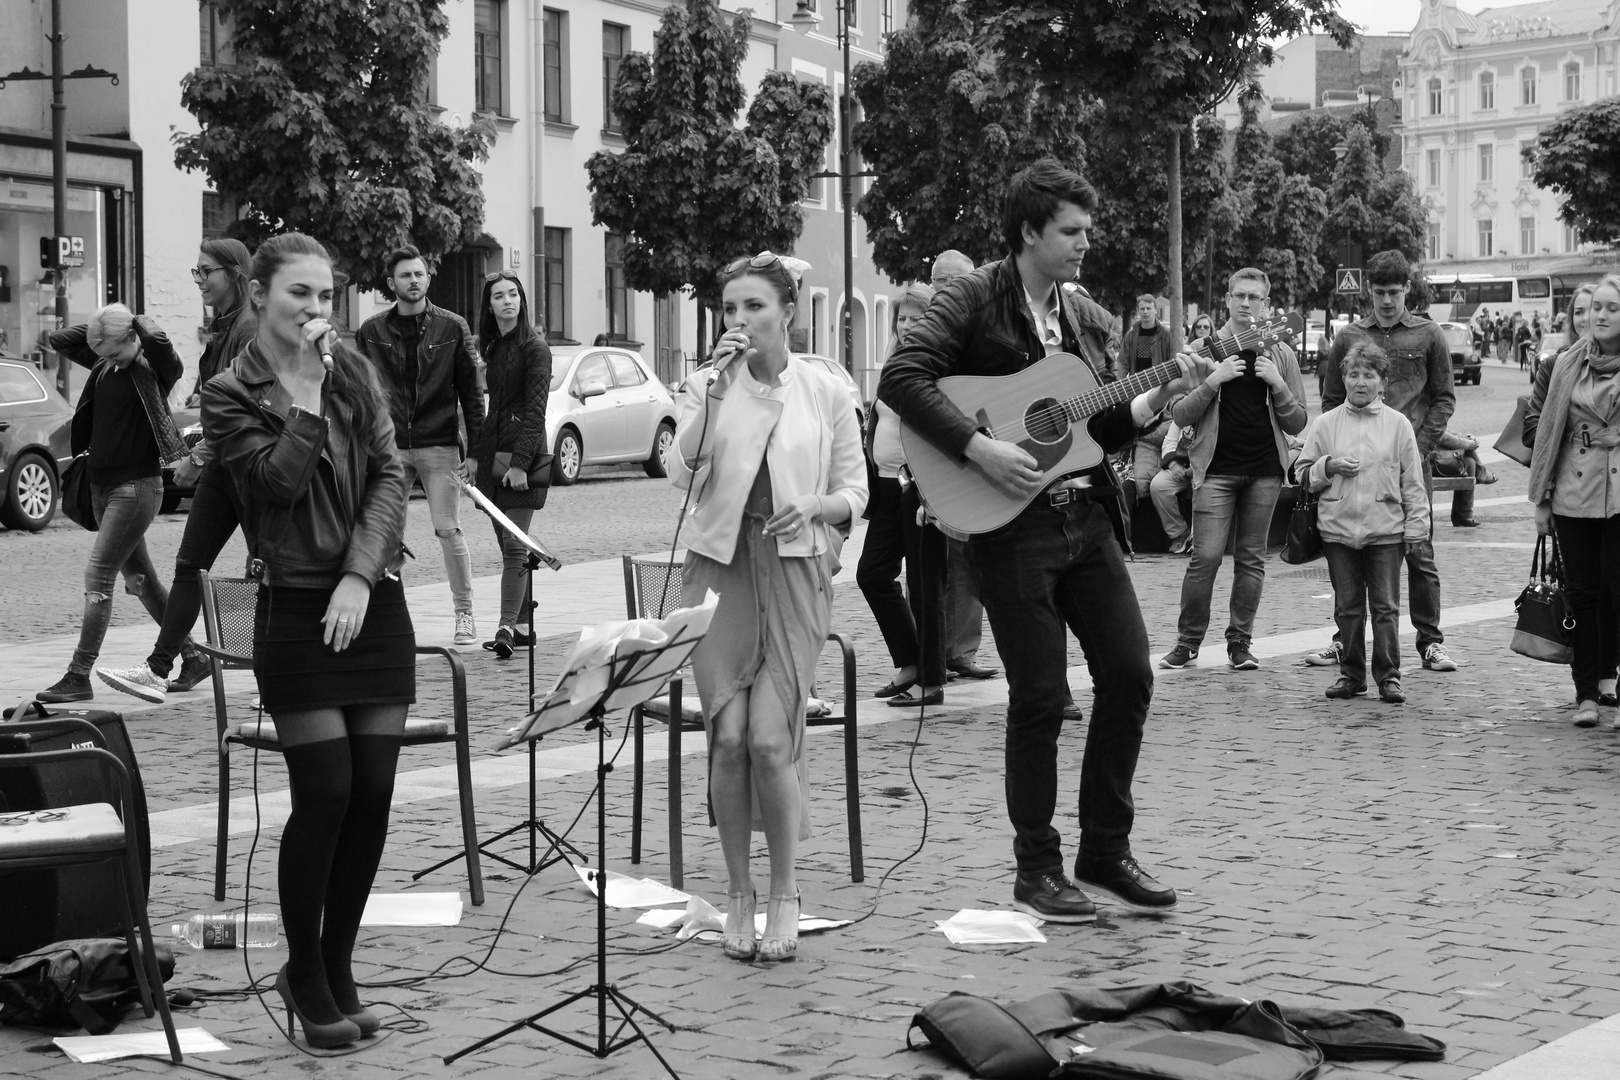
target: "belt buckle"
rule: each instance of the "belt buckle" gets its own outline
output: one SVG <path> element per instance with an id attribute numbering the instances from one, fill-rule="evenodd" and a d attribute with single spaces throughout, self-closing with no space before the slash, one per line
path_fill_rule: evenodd
<path id="1" fill-rule="evenodd" d="M 1583 428 L 1580 434 L 1581 445 L 1585 448 L 1589 449 L 1593 446 L 1591 435 L 1588 429 Z"/>
<path id="2" fill-rule="evenodd" d="M 1056 509 L 1078 501 L 1078 490 L 1071 488 L 1061 488 L 1048 492 L 1049 504 Z"/>

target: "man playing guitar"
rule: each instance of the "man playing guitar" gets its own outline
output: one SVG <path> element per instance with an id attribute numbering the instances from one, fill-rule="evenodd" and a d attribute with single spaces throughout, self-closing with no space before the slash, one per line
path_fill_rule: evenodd
<path id="1" fill-rule="evenodd" d="M 937 380 L 952 375 L 1010 376 L 1060 351 L 1082 356 L 1095 373 L 1105 369 L 1110 317 L 1102 307 L 1059 284 L 1073 278 L 1086 250 L 1097 194 L 1081 176 L 1048 158 L 1015 175 L 1005 195 L 1003 229 L 1010 257 L 962 276 L 935 301 L 884 366 L 877 396 L 940 451 L 963 460 L 1008 494 L 1036 498 L 1005 527 L 971 537 L 968 552 L 1007 673 L 1009 692 L 1005 754 L 1005 789 L 1017 867 L 1015 906 L 1052 922 L 1085 922 L 1095 918 L 1094 904 L 1065 874 L 1059 834 L 1052 824 L 1057 793 L 1057 745 L 1066 694 L 1066 626 L 1076 634 L 1093 675 L 1096 697 L 1081 770 L 1079 799 L 1080 841 L 1075 876 L 1081 884 L 1134 910 L 1159 913 L 1175 908 L 1176 892 L 1142 871 L 1128 842 L 1134 815 L 1131 787 L 1153 688 L 1147 634 L 1123 556 L 1125 536 L 1115 478 L 1107 463 L 1048 483 L 1031 455 L 1015 443 L 991 437 L 938 389 Z M 1109 452 L 1126 446 L 1169 402 L 1200 379 L 1208 364 L 1189 354 L 1178 357 L 1182 378 L 1093 415 L 1087 424 L 1088 435 Z"/>

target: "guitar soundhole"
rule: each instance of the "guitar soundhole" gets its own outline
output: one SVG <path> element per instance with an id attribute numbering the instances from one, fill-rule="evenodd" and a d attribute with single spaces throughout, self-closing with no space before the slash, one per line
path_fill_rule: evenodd
<path id="1" fill-rule="evenodd" d="M 1070 422 L 1062 406 L 1056 399 L 1044 398 L 1031 404 L 1025 414 L 1025 428 L 1031 438 L 1039 443 L 1056 443 L 1069 433 Z"/>

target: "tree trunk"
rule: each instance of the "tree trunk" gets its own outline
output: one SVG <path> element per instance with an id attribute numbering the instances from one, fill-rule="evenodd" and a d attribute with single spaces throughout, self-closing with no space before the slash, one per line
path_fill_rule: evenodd
<path id="1" fill-rule="evenodd" d="M 1168 217 L 1168 288 L 1170 303 L 1170 326 L 1172 349 L 1177 353 L 1182 350 L 1185 315 L 1183 284 L 1183 234 L 1182 223 L 1181 128 L 1173 124 L 1169 131 L 1167 171 L 1169 200 Z"/>

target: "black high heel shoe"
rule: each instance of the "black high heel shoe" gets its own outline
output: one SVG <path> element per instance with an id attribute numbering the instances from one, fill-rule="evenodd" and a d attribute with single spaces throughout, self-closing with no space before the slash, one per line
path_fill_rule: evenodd
<path id="1" fill-rule="evenodd" d="M 344 1018 L 357 1026 L 363 1039 L 376 1034 L 380 1030 L 381 1024 L 380 1019 L 374 1014 L 362 1006 L 358 1012 L 352 1013 L 343 1010 Z"/>
<path id="2" fill-rule="evenodd" d="M 309 1047 L 320 1049 L 331 1048 L 355 1042 L 362 1036 L 361 1028 L 350 1018 L 327 1024 L 313 1024 L 304 1017 L 292 995 L 287 976 L 287 969 L 285 964 L 278 974 L 274 988 L 288 1008 L 288 1030 L 290 1035 L 296 1036 L 294 1020 L 303 1027 L 305 1040 Z"/>

